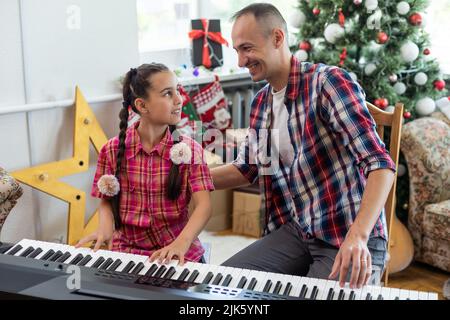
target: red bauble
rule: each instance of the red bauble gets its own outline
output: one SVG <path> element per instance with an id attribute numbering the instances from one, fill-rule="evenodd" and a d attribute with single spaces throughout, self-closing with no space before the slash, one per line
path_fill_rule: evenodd
<path id="1" fill-rule="evenodd" d="M 405 119 L 409 119 L 411 117 L 411 113 L 409 111 L 405 111 L 403 115 L 403 116 Z"/>
<path id="2" fill-rule="evenodd" d="M 302 41 L 299 45 L 299 49 L 307 51 L 307 52 L 311 50 L 311 46 L 310 42 L 306 41 Z"/>
<path id="3" fill-rule="evenodd" d="M 381 109 L 385 109 L 388 105 L 389 103 L 387 99 L 385 98 L 379 98 L 375 99 L 374 103 L 377 107 Z"/>
<path id="4" fill-rule="evenodd" d="M 421 25 L 422 21 L 422 16 L 418 13 L 414 13 L 410 15 L 409 20 L 412 25 L 417 26 Z"/>
<path id="5" fill-rule="evenodd" d="M 435 80 L 433 83 L 435 89 L 441 91 L 445 88 L 445 81 L 443 80 Z"/>
<path id="6" fill-rule="evenodd" d="M 314 15 L 319 15 L 320 13 L 320 9 L 316 7 L 312 10 L 312 11 Z"/>
<path id="7" fill-rule="evenodd" d="M 384 32 L 379 32 L 377 35 L 377 39 L 378 43 L 382 44 L 386 43 L 389 38 L 387 34 Z"/>
<path id="8" fill-rule="evenodd" d="M 425 55 L 429 55 L 430 54 L 430 50 L 427 48 L 426 47 L 423 51 L 424 56 Z"/>

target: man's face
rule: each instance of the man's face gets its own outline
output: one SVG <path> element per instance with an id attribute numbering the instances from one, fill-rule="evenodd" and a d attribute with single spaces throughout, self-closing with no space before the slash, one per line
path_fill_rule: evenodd
<path id="1" fill-rule="evenodd" d="M 261 26 L 252 14 L 247 14 L 238 18 L 235 22 L 233 26 L 231 35 L 232 39 L 233 47 L 236 51 L 238 55 L 238 62 L 239 66 L 248 68 L 253 81 L 257 82 L 266 79 L 270 78 L 272 69 L 274 69 L 273 62 L 277 52 L 272 41 L 272 35 L 266 36 Z"/>

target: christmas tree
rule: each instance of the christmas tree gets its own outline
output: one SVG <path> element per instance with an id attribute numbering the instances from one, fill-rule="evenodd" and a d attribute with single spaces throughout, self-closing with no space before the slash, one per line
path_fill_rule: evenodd
<path id="1" fill-rule="evenodd" d="M 423 13 L 427 6 L 427 1 L 423 0 L 396 1 L 389 0 L 299 0 L 297 8 L 291 18 L 291 25 L 299 30 L 291 50 L 299 60 L 338 66 L 348 71 L 353 79 L 360 83 L 366 94 L 366 100 L 387 111 L 391 111 L 396 102 L 403 102 L 405 123 L 418 117 L 430 115 L 441 104 L 445 105 L 449 103 L 448 98 L 442 98 L 445 94 L 445 84 L 437 62 L 433 57 L 429 45 L 429 37 L 423 28 Z M 397 214 L 405 222 L 407 215 L 408 191 L 408 179 L 405 160 L 401 155 L 398 171 L 397 190 Z"/>

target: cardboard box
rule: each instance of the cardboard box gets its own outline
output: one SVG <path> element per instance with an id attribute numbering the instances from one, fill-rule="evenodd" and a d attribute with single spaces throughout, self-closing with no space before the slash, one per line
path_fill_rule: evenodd
<path id="1" fill-rule="evenodd" d="M 233 191 L 233 212 L 232 229 L 234 233 L 260 238 L 262 235 L 263 227 L 263 218 L 261 214 L 261 198 L 260 194 L 237 191 Z"/>

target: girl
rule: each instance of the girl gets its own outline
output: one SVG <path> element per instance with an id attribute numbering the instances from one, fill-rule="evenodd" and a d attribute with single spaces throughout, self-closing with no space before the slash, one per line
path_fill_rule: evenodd
<path id="1" fill-rule="evenodd" d="M 211 216 L 210 191 L 214 189 L 208 168 L 204 160 L 201 145 L 186 136 L 176 137 L 174 133 L 175 126 L 181 119 L 182 99 L 178 91 L 176 76 L 165 65 L 153 63 L 142 65 L 136 69 L 132 68 L 125 76 L 123 88 L 123 107 L 120 112 L 120 134 L 109 140 L 100 151 L 91 195 L 102 199 L 99 209 L 99 226 L 96 232 L 80 240 L 77 247 L 96 239 L 94 250 L 98 250 L 103 243 L 107 243 L 110 250 L 150 256 L 151 261 L 157 260 L 166 263 L 176 257 L 182 265 L 185 259 L 191 261 L 202 261 L 204 250 L 197 237 Z M 129 106 L 133 111 L 140 115 L 140 119 L 128 127 Z M 192 195 L 194 202 L 194 209 L 190 218 L 188 214 L 188 205 Z"/>

